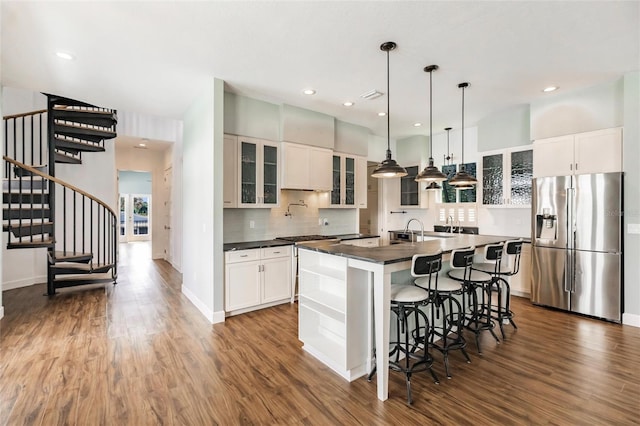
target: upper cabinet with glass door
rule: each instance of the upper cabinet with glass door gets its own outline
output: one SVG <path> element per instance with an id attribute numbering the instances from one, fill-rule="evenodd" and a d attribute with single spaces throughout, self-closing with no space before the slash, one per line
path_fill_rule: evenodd
<path id="1" fill-rule="evenodd" d="M 447 165 L 443 165 L 441 171 L 447 176 L 447 180 L 441 183 L 442 189 L 440 193 L 440 201 L 443 203 L 475 203 L 477 196 L 477 187 L 475 186 L 465 189 L 458 189 L 448 183 L 456 174 L 460 165 L 452 164 Z M 477 166 L 475 162 L 471 163 L 465 163 L 465 172 L 474 177 L 477 177 Z"/>
<path id="2" fill-rule="evenodd" d="M 531 148 L 524 149 L 518 148 L 485 153 L 482 158 L 482 204 L 486 206 L 505 207 L 520 207 L 525 208 L 531 205 L 532 188 L 531 183 L 533 175 L 533 152 Z"/>
<path id="3" fill-rule="evenodd" d="M 278 144 L 270 141 L 238 136 L 238 179 L 239 185 L 238 207 L 270 208 L 279 205 Z"/>
<path id="4" fill-rule="evenodd" d="M 332 172 L 333 184 L 330 196 L 330 207 L 356 208 L 356 157 L 351 155 L 341 154 L 334 153 L 333 158 L 333 163 Z"/>

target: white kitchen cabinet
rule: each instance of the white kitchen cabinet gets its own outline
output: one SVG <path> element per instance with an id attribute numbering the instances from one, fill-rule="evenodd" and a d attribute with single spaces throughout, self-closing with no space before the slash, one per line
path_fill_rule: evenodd
<path id="1" fill-rule="evenodd" d="M 347 380 L 352 381 L 368 373 L 366 366 L 371 351 L 370 330 L 371 307 L 369 302 L 371 298 L 370 279 L 367 272 L 353 268 L 347 268 L 347 259 L 304 249 L 299 249 L 299 276 L 300 282 L 299 299 L 299 338 L 303 343 L 303 349 L 319 359 Z"/>
<path id="2" fill-rule="evenodd" d="M 238 170 L 238 183 L 239 189 L 237 207 L 260 207 L 271 208 L 279 205 L 279 166 L 278 147 L 276 143 L 269 141 L 239 136 L 237 142 L 238 156 L 237 160 Z"/>
<path id="3" fill-rule="evenodd" d="M 291 298 L 292 250 L 291 245 L 265 248 L 233 251 L 225 252 L 225 311 L 230 315 L 246 312 L 288 302 Z"/>
<path id="4" fill-rule="evenodd" d="M 529 147 L 524 148 L 520 147 L 511 149 L 482 153 L 482 204 L 486 207 L 512 207 L 523 208 L 530 207 L 532 194 L 532 181 L 534 167 L 533 160 L 533 150 Z"/>
<path id="5" fill-rule="evenodd" d="M 286 142 L 282 142 L 280 147 L 281 149 L 281 189 L 288 189 L 328 191 L 332 190 L 332 176 L 331 172 L 332 160 L 332 150 L 316 147 Z"/>
<path id="6" fill-rule="evenodd" d="M 355 178 L 356 190 L 356 204 L 358 208 L 367 208 L 368 183 L 368 179 L 367 158 L 359 156 L 356 159 L 356 174 Z"/>
<path id="7" fill-rule="evenodd" d="M 355 195 L 356 187 L 356 156 L 346 154 L 334 153 L 332 159 L 332 188 L 330 196 L 330 207 L 356 208 L 356 199 Z"/>
<path id="8" fill-rule="evenodd" d="M 596 173 L 618 172 L 622 171 L 622 128 L 612 128 L 538 140 L 534 141 L 533 163 L 534 167 L 534 177 L 574 175 Z"/>
<path id="9" fill-rule="evenodd" d="M 224 134 L 223 158 L 224 162 L 223 167 L 224 172 L 223 193 L 223 208 L 233 208 L 237 207 L 238 191 L 237 180 L 238 182 L 237 165 L 238 158 L 237 147 L 237 136 Z"/>

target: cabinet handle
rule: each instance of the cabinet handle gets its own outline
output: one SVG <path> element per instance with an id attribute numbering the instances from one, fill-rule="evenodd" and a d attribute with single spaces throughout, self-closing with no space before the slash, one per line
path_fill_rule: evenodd
<path id="1" fill-rule="evenodd" d="M 573 170 L 573 163 L 571 163 L 570 166 L 570 170 Z"/>
<path id="2" fill-rule="evenodd" d="M 244 254 L 246 255 L 240 255 L 240 257 L 248 257 L 248 255 Z"/>
<path id="3" fill-rule="evenodd" d="M 278 251 L 275 251 L 272 253 L 276 254 L 280 254 L 282 252 Z"/>
<path id="4" fill-rule="evenodd" d="M 578 163 L 575 163 L 575 169 L 577 172 L 578 168 Z"/>

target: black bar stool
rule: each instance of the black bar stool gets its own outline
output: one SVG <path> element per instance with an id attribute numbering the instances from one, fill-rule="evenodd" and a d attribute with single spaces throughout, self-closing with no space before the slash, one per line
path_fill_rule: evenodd
<path id="1" fill-rule="evenodd" d="M 412 403 L 411 382 L 411 377 L 413 373 L 429 370 L 436 385 L 440 382 L 432 369 L 433 359 L 428 351 L 428 345 L 422 344 L 427 339 L 420 334 L 429 328 L 429 321 L 426 314 L 420 308 L 427 300 L 429 296 L 427 291 L 414 285 L 392 285 L 390 291 L 391 311 L 395 313 L 396 339 L 390 341 L 389 364 L 389 369 L 405 373 L 408 405 Z M 369 382 L 375 374 L 376 370 L 375 365 L 367 378 Z"/>
<path id="2" fill-rule="evenodd" d="M 465 312 L 463 306 L 458 300 L 464 291 L 463 283 L 440 273 L 442 264 L 442 252 L 432 255 L 414 255 L 412 265 L 412 276 L 416 277 L 414 283 L 428 291 L 429 297 L 426 304 L 429 308 L 431 330 L 423 334 L 428 340 L 428 346 L 437 350 L 443 354 L 446 375 L 450 380 L 451 376 L 448 361 L 449 352 L 453 350 L 460 350 L 469 364 L 471 361 L 465 349 L 466 341 L 462 333 L 465 322 Z M 467 249 L 455 250 L 451 253 L 451 268 L 461 270 L 464 276 L 470 274 L 475 248 L 471 247 Z"/>
<path id="3" fill-rule="evenodd" d="M 491 302 L 492 296 L 492 284 L 494 280 L 494 276 L 488 273 L 474 268 L 479 263 L 473 262 L 468 275 L 457 269 L 452 269 L 448 274 L 450 278 L 464 283 L 463 305 L 465 305 L 466 315 L 466 328 L 475 334 L 476 346 L 479 354 L 482 354 L 480 342 L 480 334 L 484 331 L 489 331 L 499 345 L 500 341 L 498 337 L 494 332 L 495 324 L 492 318 Z M 497 265 L 501 263 L 503 247 L 503 243 L 485 245 L 483 260 L 493 260 Z"/>
<path id="4" fill-rule="evenodd" d="M 504 248 L 507 255 L 512 256 L 507 265 L 499 260 L 486 259 L 482 262 L 476 263 L 472 266 L 473 269 L 491 274 L 493 278 L 491 283 L 492 287 L 497 293 L 497 298 L 491 308 L 493 317 L 498 321 L 503 339 L 505 336 L 503 324 L 508 321 L 516 330 L 517 326 L 513 320 L 514 314 L 510 308 L 510 286 L 505 277 L 515 276 L 519 271 L 520 260 L 523 241 L 522 239 L 505 241 Z"/>

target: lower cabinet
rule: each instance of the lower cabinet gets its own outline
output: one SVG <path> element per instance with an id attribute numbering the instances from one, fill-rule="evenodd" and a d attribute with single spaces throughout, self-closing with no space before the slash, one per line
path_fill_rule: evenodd
<path id="1" fill-rule="evenodd" d="M 303 349 L 320 360 L 345 379 L 352 381 L 368 373 L 367 364 L 371 351 L 371 295 L 369 277 L 366 271 L 348 268 L 346 258 L 300 249 L 298 253 L 300 286 L 299 293 L 299 338 L 304 344 Z"/>
<path id="2" fill-rule="evenodd" d="M 292 291 L 291 284 L 292 246 L 281 246 L 246 250 L 230 251 L 225 253 L 225 310 L 228 315 L 232 315 L 263 308 L 290 301 Z"/>

